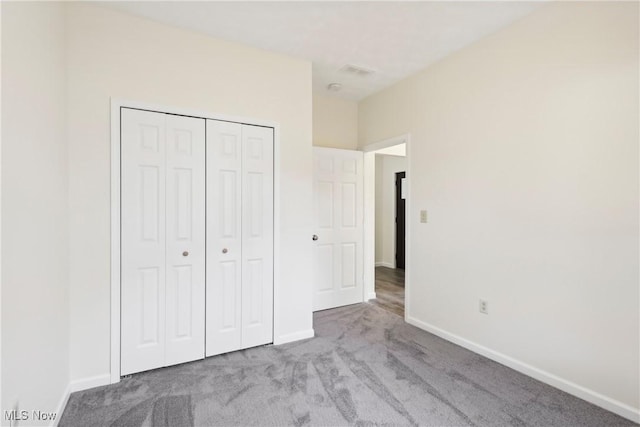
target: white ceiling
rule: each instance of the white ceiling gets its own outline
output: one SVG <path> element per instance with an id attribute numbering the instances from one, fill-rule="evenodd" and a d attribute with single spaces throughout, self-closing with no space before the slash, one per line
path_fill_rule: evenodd
<path id="1" fill-rule="evenodd" d="M 313 61 L 313 90 L 326 92 L 326 86 L 333 82 L 342 83 L 342 90 L 328 94 L 358 101 L 422 69 L 457 50 L 513 22 L 534 10 L 542 2 L 503 2 L 453 1 L 407 2 L 362 2 L 358 1 L 330 2 L 311 1 L 299 2 L 250 2 L 180 1 L 172 2 L 139 1 L 135 2 L 103 2 L 102 6 L 116 9 L 164 23 L 201 32 L 216 37 Z M 348 63 L 375 70 L 373 75 L 358 77 L 339 70 Z"/>

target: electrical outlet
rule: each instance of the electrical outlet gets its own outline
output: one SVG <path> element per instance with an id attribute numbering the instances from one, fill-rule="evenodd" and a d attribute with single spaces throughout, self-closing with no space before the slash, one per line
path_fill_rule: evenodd
<path id="1" fill-rule="evenodd" d="M 427 223 L 427 211 L 425 210 L 421 210 L 420 213 L 420 222 L 423 223 Z"/>
<path id="2" fill-rule="evenodd" d="M 488 314 L 488 301 L 481 299 L 479 301 L 479 312 L 484 314 Z"/>

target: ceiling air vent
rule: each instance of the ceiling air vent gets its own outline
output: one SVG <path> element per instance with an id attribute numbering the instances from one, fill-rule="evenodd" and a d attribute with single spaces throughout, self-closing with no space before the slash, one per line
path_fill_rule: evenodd
<path id="1" fill-rule="evenodd" d="M 371 69 L 351 64 L 348 64 L 344 66 L 339 70 L 341 71 L 352 74 L 356 76 L 363 77 L 365 77 L 374 73 L 375 73 L 375 71 Z"/>

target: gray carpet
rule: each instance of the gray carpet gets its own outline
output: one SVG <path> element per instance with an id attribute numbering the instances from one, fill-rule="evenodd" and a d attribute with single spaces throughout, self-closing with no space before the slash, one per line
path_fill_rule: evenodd
<path id="1" fill-rule="evenodd" d="M 360 304 L 316 313 L 314 319 L 316 338 L 281 346 L 268 346 L 236 352 L 195 362 L 135 375 L 115 385 L 102 387 L 72 394 L 60 422 L 60 426 L 264 426 L 287 425 L 341 426 L 346 425 L 506 426 L 631 426 L 635 424 L 407 324 L 398 316 L 371 304 Z"/>

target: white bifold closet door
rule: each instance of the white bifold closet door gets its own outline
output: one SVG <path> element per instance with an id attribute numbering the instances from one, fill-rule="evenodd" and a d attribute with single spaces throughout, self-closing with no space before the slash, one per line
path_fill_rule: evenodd
<path id="1" fill-rule="evenodd" d="M 273 152 L 274 136 L 272 128 L 212 120 L 207 120 L 207 275 L 206 308 L 206 355 L 210 356 L 250 347 L 271 343 L 273 332 Z"/>
<path id="2" fill-rule="evenodd" d="M 121 114 L 121 371 L 123 375 L 203 358 L 205 341 L 205 120 L 201 119 L 123 108 Z"/>

